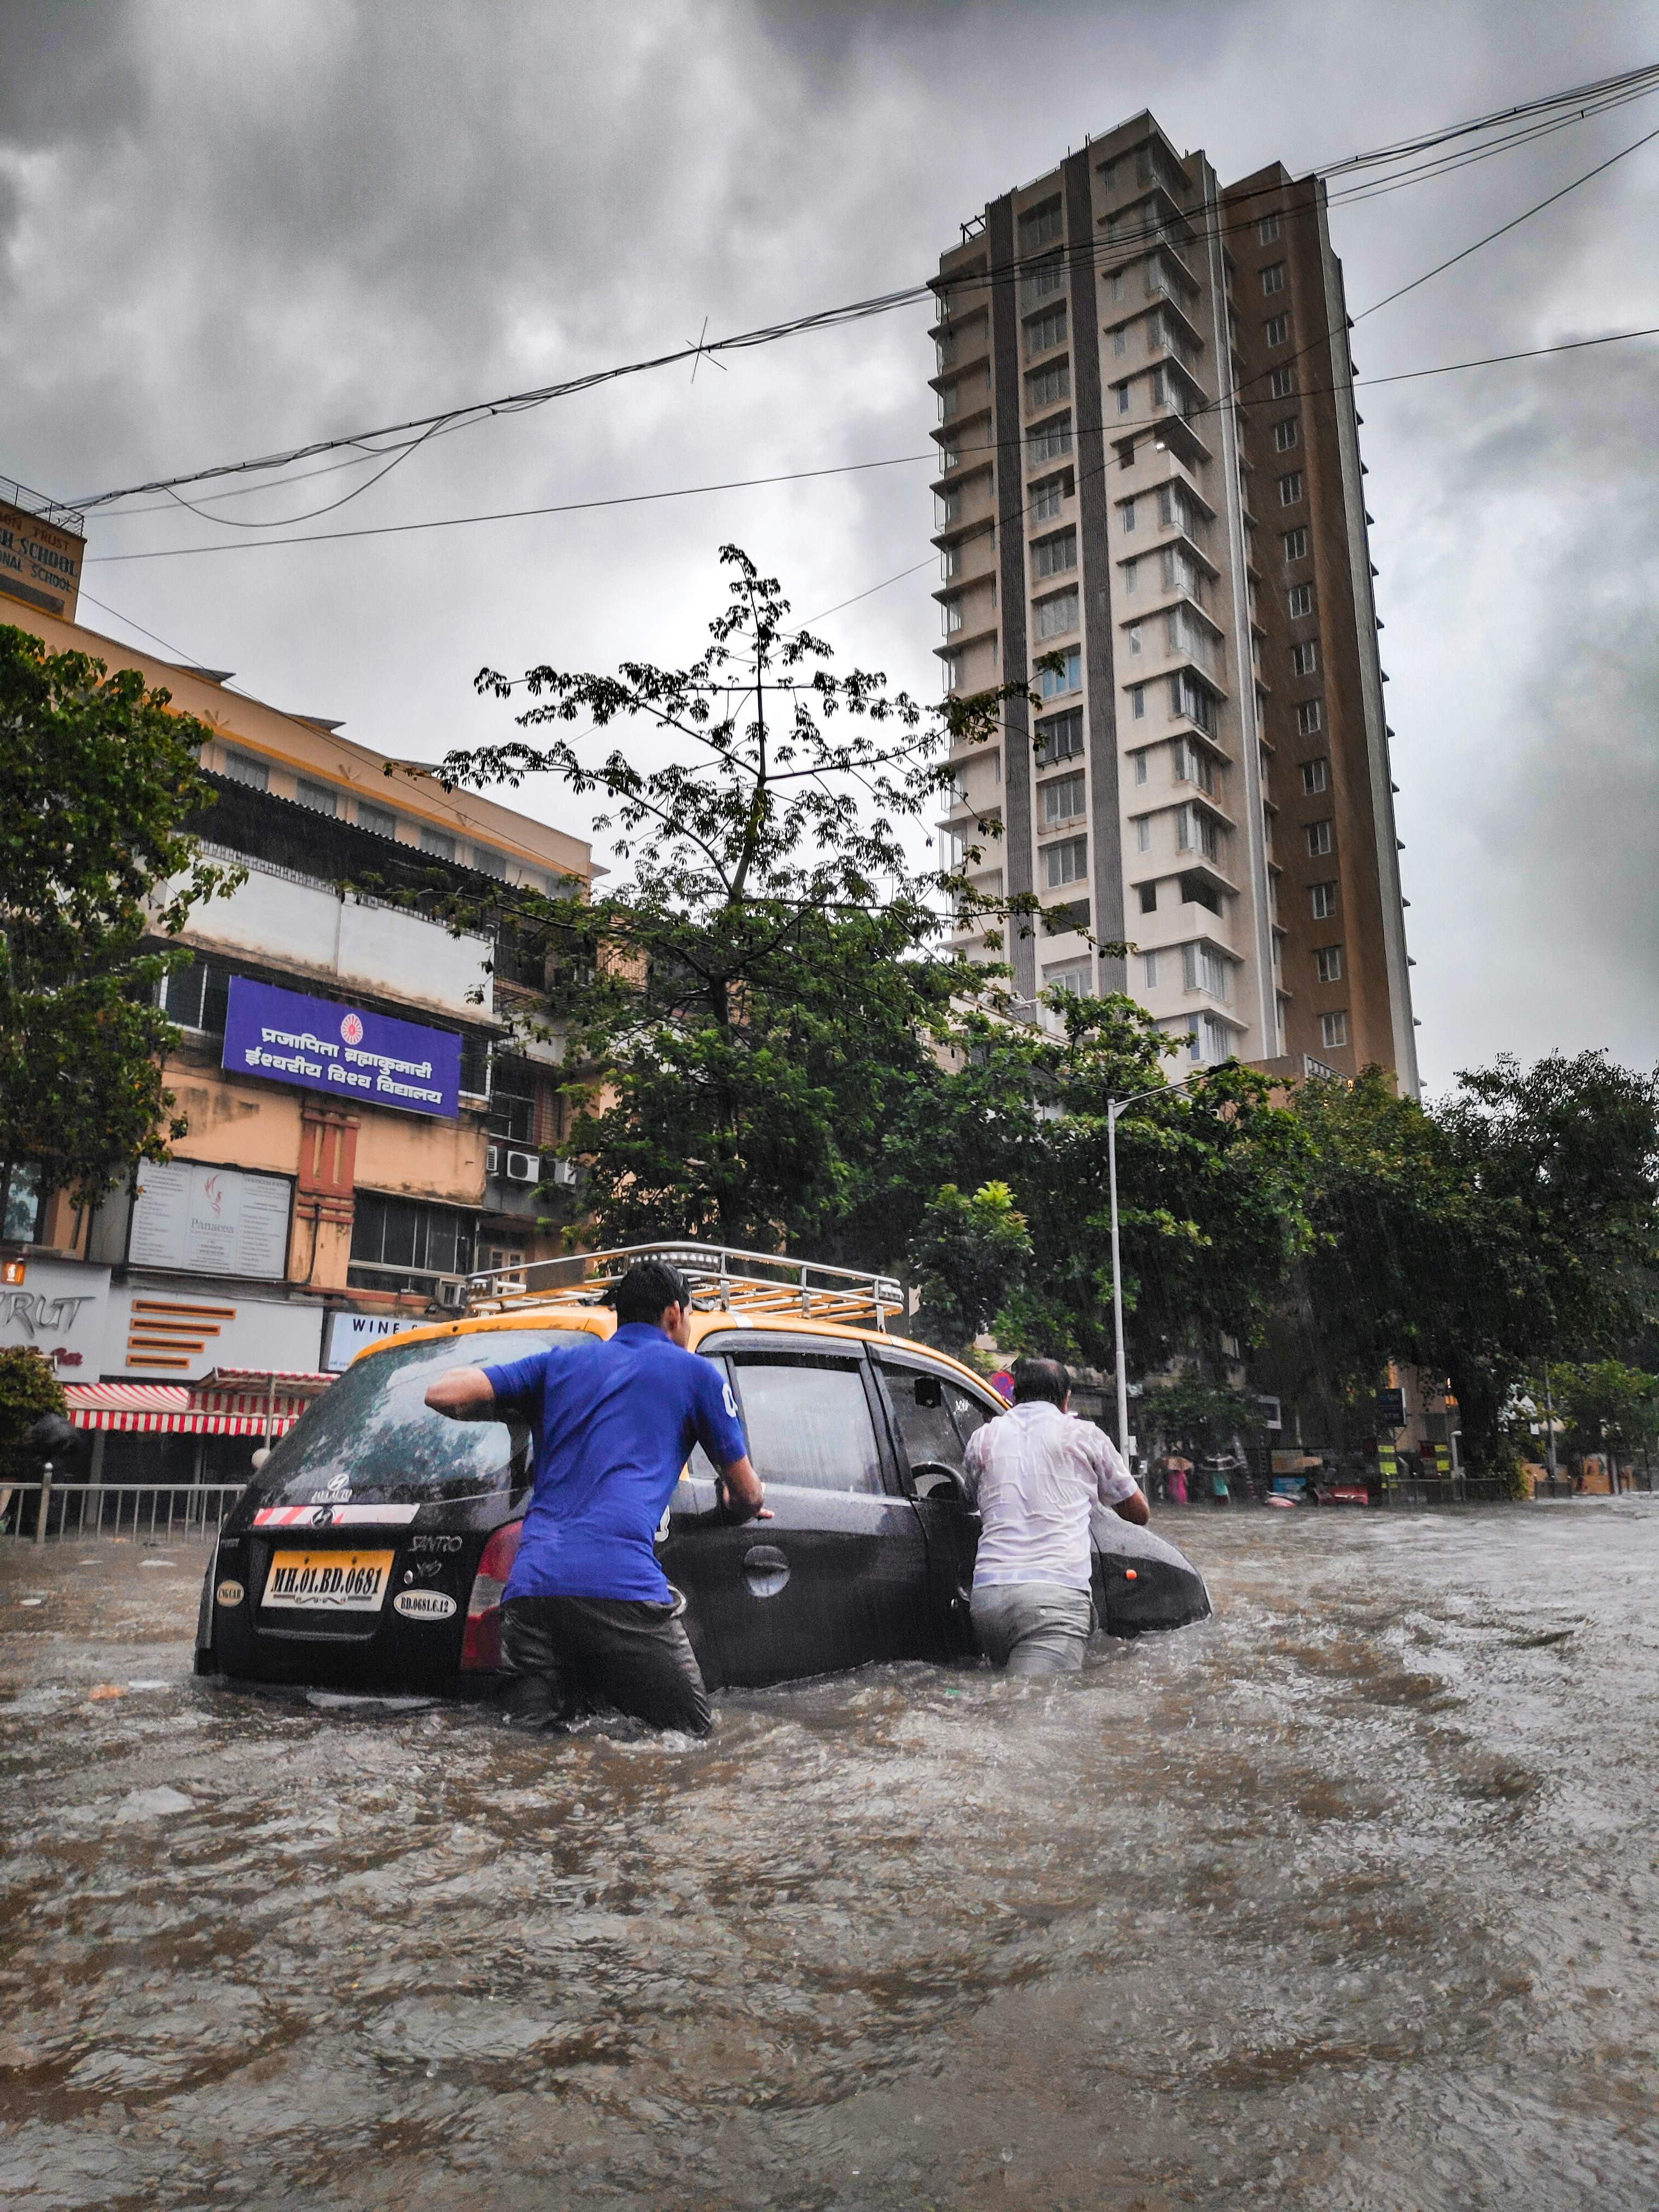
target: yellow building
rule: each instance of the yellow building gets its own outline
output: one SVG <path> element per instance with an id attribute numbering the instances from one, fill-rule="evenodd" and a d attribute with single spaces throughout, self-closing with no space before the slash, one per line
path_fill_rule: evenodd
<path id="1" fill-rule="evenodd" d="M 180 666 L 100 635 L 76 620 L 81 543 L 72 515 L 0 502 L 0 615 L 57 652 L 75 649 L 140 675 L 214 732 L 200 759 L 217 801 L 199 825 L 209 853 L 246 871 L 238 890 L 195 908 L 179 940 L 195 957 L 167 982 L 164 1005 L 183 1035 L 165 1075 L 189 1128 L 164 1168 L 145 1167 L 88 1218 L 63 1194 L 34 1191 L 24 1170 L 4 1196 L 0 1344 L 34 1343 L 66 1382 L 169 1388 L 167 1400 L 226 1370 L 335 1371 L 362 1343 L 422 1316 L 438 1277 L 550 1253 L 546 1187 L 569 1172 L 551 1157 L 563 1131 L 560 1036 L 514 1035 L 514 1016 L 546 1017 L 544 959 L 516 942 L 507 917 L 463 935 L 373 892 L 432 872 L 487 896 L 493 884 L 550 892 L 592 879 L 590 845 L 489 800 L 412 777 L 320 715 L 281 710 L 230 689 L 230 672 Z M 177 1440 L 167 1472 L 203 1472 L 206 1427 L 161 1429 Z"/>

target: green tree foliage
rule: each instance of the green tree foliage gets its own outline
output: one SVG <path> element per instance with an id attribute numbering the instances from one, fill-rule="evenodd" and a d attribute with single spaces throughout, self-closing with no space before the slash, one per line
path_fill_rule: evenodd
<path id="1" fill-rule="evenodd" d="M 1556 1413 L 1565 1424 L 1559 1447 L 1570 1456 L 1581 1460 L 1587 1455 L 1610 1451 L 1620 1459 L 1639 1456 L 1646 1461 L 1659 1434 L 1659 1376 L 1613 1358 L 1574 1364 L 1550 1364 L 1549 1382 Z"/>
<path id="2" fill-rule="evenodd" d="M 1461 1413 L 1466 1455 L 1479 1467 L 1500 1459 L 1502 1408 L 1543 1356 L 1579 1361 L 1620 1355 L 1641 1334 L 1652 1311 L 1659 1240 L 1659 1080 L 1617 1067 L 1601 1053 L 1548 1056 L 1525 1071 L 1510 1058 L 1459 1076 L 1457 1091 L 1429 1109 L 1395 1095 L 1381 1072 L 1370 1070 L 1354 1085 L 1310 1084 L 1296 1102 L 1316 1165 L 1308 1200 L 1314 1241 L 1295 1284 L 1286 1393 L 1322 1385 L 1340 1395 L 1369 1393 L 1392 1357 L 1449 1378 Z"/>
<path id="3" fill-rule="evenodd" d="M 46 1413 L 66 1413 L 67 1399 L 52 1368 L 39 1352 L 30 1346 L 0 1348 L 0 1474 L 13 1481 L 35 1480 L 40 1470 L 25 1441 L 33 1423 Z"/>
<path id="4" fill-rule="evenodd" d="M 205 861 L 180 823 L 212 798 L 195 757 L 207 728 L 171 711 L 168 694 L 79 653 L 49 653 L 40 641 L 15 628 L 0 626 L 0 1166 L 33 1164 L 44 1189 L 66 1188 L 91 1202 L 137 1160 L 166 1158 L 167 1137 L 183 1133 L 160 1075 L 161 1057 L 176 1034 L 154 1002 L 155 984 L 179 955 L 141 950 L 145 937 L 177 932 L 194 905 L 238 878 Z"/>
<path id="5" fill-rule="evenodd" d="M 1135 1423 L 1148 1449 L 1158 1439 L 1165 1450 L 1179 1447 L 1194 1460 L 1230 1444 L 1235 1435 L 1249 1432 L 1260 1427 L 1262 1412 L 1258 1402 L 1246 1394 L 1217 1384 L 1198 1372 L 1183 1372 L 1148 1386 L 1141 1395 Z"/>
<path id="6" fill-rule="evenodd" d="M 949 1182 L 941 1186 L 910 1242 L 908 1255 L 910 1273 L 921 1294 L 921 1308 L 918 1334 L 954 1352 L 963 1352 L 988 1328 L 1018 1284 L 1032 1248 L 1027 1225 L 1006 1183 L 993 1181 L 968 1194 Z"/>

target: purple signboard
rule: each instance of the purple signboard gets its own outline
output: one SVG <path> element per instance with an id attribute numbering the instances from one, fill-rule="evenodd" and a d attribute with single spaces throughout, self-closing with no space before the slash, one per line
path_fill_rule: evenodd
<path id="1" fill-rule="evenodd" d="M 450 1118 L 459 1114 L 460 1040 L 457 1035 L 232 975 L 222 1063 L 226 1070 L 325 1092 L 338 1100 Z"/>

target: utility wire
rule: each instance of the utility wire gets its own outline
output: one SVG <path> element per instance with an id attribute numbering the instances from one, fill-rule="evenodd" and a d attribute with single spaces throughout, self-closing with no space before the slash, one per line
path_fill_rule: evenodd
<path id="1" fill-rule="evenodd" d="M 351 436 L 319 440 L 256 459 L 222 465 L 64 501 L 84 513 L 144 492 L 162 491 L 228 475 L 282 469 L 319 454 L 424 430 L 525 410 L 627 377 L 725 352 L 751 349 L 810 331 L 830 328 L 884 314 L 951 288 L 951 278 L 938 278 L 717 340 L 689 346 L 494 400 L 461 405 Z M 1502 123 L 1546 114 L 1577 101 L 1588 114 L 1659 87 L 1659 65 L 1650 66 L 1455 125 L 1426 137 L 1350 158 L 1312 176 L 1332 175 L 1366 167 L 1385 166 L 1429 147 L 1493 129 Z M 1096 252 L 1121 252 L 1127 241 L 1122 238 L 1091 243 Z M 1018 258 L 997 276 L 1012 276 L 1030 263 Z M 976 288 L 989 280 L 982 270 L 970 279 Z"/>
<path id="2" fill-rule="evenodd" d="M 247 552 L 293 544 L 337 542 L 618 507 L 866 472 L 939 459 L 937 449 L 854 463 L 603 498 L 247 541 L 229 541 L 88 556 L 84 565 L 109 564 L 228 552 Z M 1659 334 L 1657 325 L 1389 374 L 1354 379 L 1340 384 L 1310 388 L 1296 396 L 1308 398 L 1460 372 L 1486 366 L 1578 350 Z M 959 449 L 965 454 L 992 453 L 1027 442 L 1025 435 L 1009 441 L 987 441 Z M 1145 432 L 1160 417 L 1125 418 L 1117 427 L 1119 436 Z M 1232 392 L 1193 410 L 1192 418 L 1216 412 L 1239 395 Z M 1246 398 L 1241 403 L 1249 407 L 1270 403 Z"/>

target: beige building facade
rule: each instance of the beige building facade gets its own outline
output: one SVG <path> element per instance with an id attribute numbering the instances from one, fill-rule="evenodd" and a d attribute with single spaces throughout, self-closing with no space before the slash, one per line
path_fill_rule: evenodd
<path id="1" fill-rule="evenodd" d="M 984 890 L 1036 896 L 1042 923 L 1008 939 L 1017 993 L 1036 1010 L 1047 988 L 1127 992 L 1180 1042 L 1183 1063 L 1238 1057 L 1286 1075 L 1382 1065 L 1414 1093 L 1417 1070 L 1377 634 L 1340 269 L 1330 246 L 1322 189 L 1275 167 L 1224 189 L 1202 153 L 1181 155 L 1145 112 L 985 209 L 940 260 L 936 330 L 939 469 L 935 490 L 945 690 L 962 694 L 1024 681 L 1041 703 L 1006 708 L 1000 744 L 964 750 L 945 836 L 950 854 L 978 848 L 973 878 Z M 957 943 L 991 954 L 972 921 Z"/>

